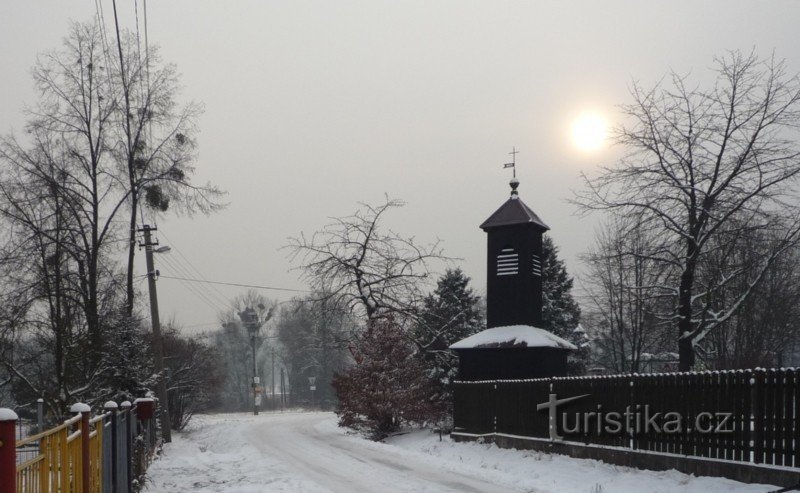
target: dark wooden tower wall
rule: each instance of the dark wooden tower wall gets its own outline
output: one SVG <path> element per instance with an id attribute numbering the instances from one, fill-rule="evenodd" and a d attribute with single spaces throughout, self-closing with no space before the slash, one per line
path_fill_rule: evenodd
<path id="1" fill-rule="evenodd" d="M 528 325 L 542 327 L 542 282 L 541 269 L 542 237 L 543 229 L 531 223 L 491 228 L 487 232 L 487 328 L 514 325 Z"/>
<path id="2" fill-rule="evenodd" d="M 457 379 L 464 381 L 472 381 L 502 379 L 512 379 L 541 378 L 555 376 L 562 376 L 567 374 L 567 363 L 569 350 L 562 348 L 539 347 L 527 348 L 482 348 L 455 350 L 459 357 L 459 369 Z"/>
<path id="3" fill-rule="evenodd" d="M 524 325 L 542 327 L 542 267 L 541 263 L 542 245 L 542 234 L 550 228 L 519 198 L 517 191 L 519 181 L 514 178 L 510 184 L 512 189 L 511 197 L 480 226 L 487 234 L 487 328 L 517 325 Z"/>

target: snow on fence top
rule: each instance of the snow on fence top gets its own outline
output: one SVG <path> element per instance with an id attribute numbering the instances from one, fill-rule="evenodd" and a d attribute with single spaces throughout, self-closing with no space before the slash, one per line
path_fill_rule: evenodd
<path id="1" fill-rule="evenodd" d="M 645 380 L 666 377 L 677 378 L 696 375 L 714 375 L 718 376 L 740 374 L 761 374 L 765 376 L 770 373 L 800 372 L 800 367 L 763 368 L 757 367 L 750 369 L 708 370 L 700 371 L 678 372 L 644 373 L 634 373 L 599 375 L 583 375 L 518 379 L 460 380 L 454 380 L 453 383 L 460 384 L 486 384 L 509 383 L 535 383 L 565 381 L 610 380 Z M 756 379 L 750 379 L 750 385 L 754 384 Z"/>
<path id="2" fill-rule="evenodd" d="M 14 421 L 18 419 L 18 417 L 16 413 L 12 410 L 7 408 L 0 408 L 0 421 Z"/>
<path id="3" fill-rule="evenodd" d="M 79 413 L 88 412 L 92 411 L 89 405 L 84 403 L 76 403 L 71 406 L 70 411 L 70 412 L 75 413 Z"/>
<path id="4" fill-rule="evenodd" d="M 450 349 L 493 348 L 513 348 L 536 347 L 547 347 L 574 350 L 578 348 L 571 343 L 543 329 L 526 325 L 514 325 L 488 329 L 450 345 Z"/>

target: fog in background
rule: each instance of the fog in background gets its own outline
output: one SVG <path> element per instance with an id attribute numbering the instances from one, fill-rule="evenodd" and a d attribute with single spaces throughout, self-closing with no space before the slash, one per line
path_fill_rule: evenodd
<path id="1" fill-rule="evenodd" d="M 734 49 L 787 59 L 789 72 L 798 72 L 800 2 L 711 1 L 703 2 L 509 2 L 419 1 L 389 2 L 150 0 L 147 4 L 148 42 L 159 45 L 164 59 L 177 64 L 185 88 L 181 99 L 204 102 L 206 113 L 201 117 L 196 182 L 210 181 L 228 191 L 228 209 L 209 217 L 168 217 L 158 221 L 158 240 L 173 247 L 170 260 L 155 258 L 162 275 L 199 277 L 226 282 L 305 289 L 281 248 L 290 236 L 317 231 L 330 217 L 351 214 L 359 201 L 377 203 L 385 197 L 406 199 L 408 206 L 385 217 L 385 226 L 421 241 L 439 239 L 482 293 L 485 288 L 485 235 L 477 226 L 508 198 L 510 171 L 501 168 L 516 145 L 521 198 L 551 226 L 551 234 L 573 274 L 581 272 L 579 256 L 589 245 L 600 216 L 580 217 L 567 201 L 581 184 L 579 174 L 613 162 L 621 151 L 609 146 L 593 152 L 578 151 L 570 140 L 570 125 L 581 113 L 594 112 L 619 125 L 616 105 L 631 101 L 627 91 L 634 80 L 651 87 L 671 68 L 707 85 L 714 56 Z M 23 107 L 36 101 L 29 72 L 38 52 L 58 48 L 71 20 L 94 20 L 101 6 L 110 36 L 114 25 L 111 0 L 4 2 L 0 3 L 0 132 L 23 132 Z M 172 318 L 192 331 L 214 329 L 222 304 L 246 288 L 187 284 L 162 278 L 158 285 L 162 321 Z M 137 23 L 134 1 L 118 1 L 121 26 L 136 31 Z M 264 291 L 277 301 L 291 298 L 290 292 Z M 138 0 L 139 30 L 144 37 L 143 1 Z M 140 274 L 145 274 L 143 255 L 137 256 Z"/>

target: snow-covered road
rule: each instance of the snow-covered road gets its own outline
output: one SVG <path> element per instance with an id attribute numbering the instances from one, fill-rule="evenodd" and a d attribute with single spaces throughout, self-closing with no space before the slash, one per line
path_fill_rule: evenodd
<path id="1" fill-rule="evenodd" d="M 163 456 L 150 467 L 146 491 L 154 493 L 190 492 L 378 492 L 464 492 L 468 493 L 543 492 L 609 493 L 632 492 L 666 492 L 729 493 L 762 492 L 774 489 L 766 486 L 748 485 L 717 478 L 697 478 L 672 471 L 658 473 L 611 466 L 597 462 L 523 451 L 502 450 L 490 445 L 453 443 L 447 439 L 441 443 L 434 435 L 424 431 L 393 438 L 389 444 L 371 442 L 348 434 L 336 427 L 335 416 L 329 413 L 267 413 L 259 416 L 232 414 L 197 416 L 188 431 L 173 435 L 173 442 L 165 447 Z"/>
<path id="2" fill-rule="evenodd" d="M 334 415 L 327 413 L 284 413 L 255 416 L 235 415 L 200 416 L 190 432 L 178 435 L 174 443 L 166 447 L 165 460 L 156 461 L 149 472 L 150 482 L 148 491 L 167 492 L 201 491 L 218 492 L 264 492 L 268 491 L 317 492 L 439 492 L 510 493 L 519 491 L 490 483 L 476 475 L 464 475 L 442 469 L 423 455 L 345 435 L 335 426 Z"/>

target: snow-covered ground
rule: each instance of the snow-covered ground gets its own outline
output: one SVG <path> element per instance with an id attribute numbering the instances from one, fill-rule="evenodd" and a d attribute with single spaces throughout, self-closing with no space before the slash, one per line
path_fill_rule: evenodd
<path id="1" fill-rule="evenodd" d="M 652 472 L 608 465 L 600 462 L 534 452 L 500 449 L 492 445 L 473 443 L 456 443 L 423 430 L 395 437 L 384 443 L 374 443 L 338 429 L 334 414 L 297 412 L 259 415 L 229 414 L 196 416 L 186 432 L 173 434 L 173 443 L 166 445 L 162 456 L 150 467 L 146 491 L 153 493 L 188 492 L 470 492 L 646 493 L 667 492 L 728 493 L 765 492 L 778 488 L 765 485 L 748 485 L 720 478 L 694 477 L 673 471 Z"/>

